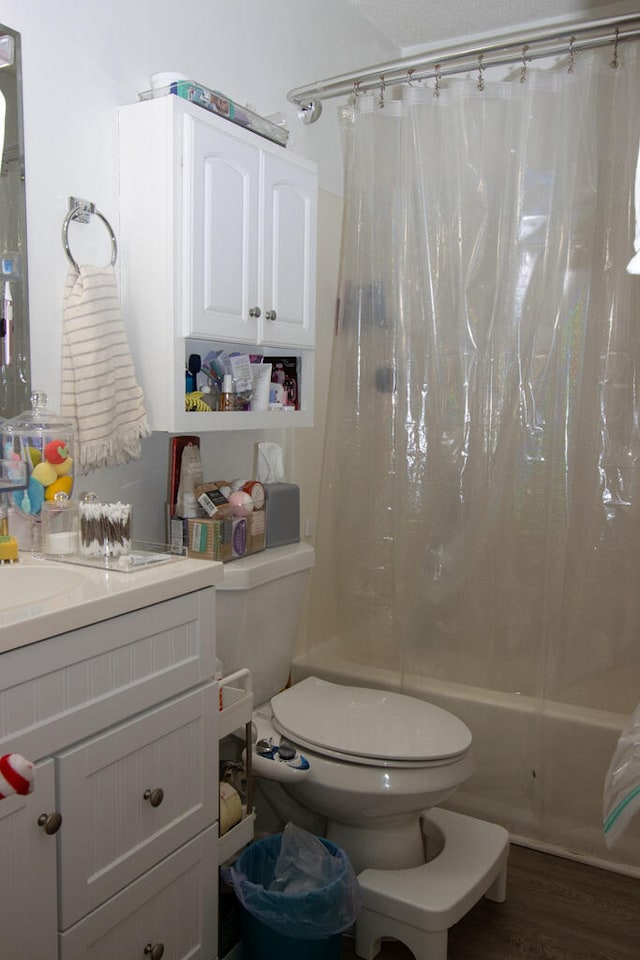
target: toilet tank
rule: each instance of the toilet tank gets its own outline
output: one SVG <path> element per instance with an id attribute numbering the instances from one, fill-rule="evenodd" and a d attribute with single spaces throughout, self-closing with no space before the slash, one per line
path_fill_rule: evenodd
<path id="1" fill-rule="evenodd" d="M 289 545 L 267 549 L 259 553 L 225 564 L 223 580 L 216 586 L 216 650 L 225 674 L 247 667 L 252 673 L 255 705 L 262 704 L 284 688 L 288 680 L 296 635 L 303 605 L 309 572 L 315 561 L 315 553 L 311 544 L 295 543 Z"/>

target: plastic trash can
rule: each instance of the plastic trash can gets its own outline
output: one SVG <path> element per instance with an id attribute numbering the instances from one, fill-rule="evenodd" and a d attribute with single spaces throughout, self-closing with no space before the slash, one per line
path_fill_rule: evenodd
<path id="1" fill-rule="evenodd" d="M 249 913 L 246 908 L 242 908 L 242 938 L 243 960 L 303 960 L 340 960 L 342 934 L 338 933 L 321 940 L 305 940 L 274 931 Z"/>
<path id="2" fill-rule="evenodd" d="M 288 824 L 283 833 L 261 839 L 247 847 L 233 866 L 223 871 L 224 879 L 232 885 L 242 906 L 242 939 L 244 960 L 339 960 L 341 953 L 341 933 L 353 924 L 361 905 L 361 891 L 349 859 L 341 849 L 327 840 L 316 837 Z M 314 876 L 317 867 L 321 872 Z"/>

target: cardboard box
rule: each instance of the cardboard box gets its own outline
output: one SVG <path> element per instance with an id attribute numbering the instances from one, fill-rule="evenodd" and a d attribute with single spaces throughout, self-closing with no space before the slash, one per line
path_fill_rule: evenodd
<path id="1" fill-rule="evenodd" d="M 176 555 L 181 556 L 186 555 L 187 550 L 188 528 L 188 519 L 176 516 L 171 516 L 168 521 L 169 535 L 169 552 Z"/>
<path id="2" fill-rule="evenodd" d="M 227 562 L 264 550 L 266 545 L 266 517 L 264 511 L 255 511 L 246 517 L 234 517 L 189 519 L 187 552 L 189 557 Z"/>

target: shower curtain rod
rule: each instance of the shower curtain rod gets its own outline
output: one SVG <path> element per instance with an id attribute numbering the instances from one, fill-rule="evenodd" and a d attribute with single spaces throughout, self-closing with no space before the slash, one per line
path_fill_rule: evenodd
<path id="1" fill-rule="evenodd" d="M 577 50 L 611 44 L 614 50 L 613 63 L 617 65 L 617 43 L 640 37 L 640 14 L 636 13 L 589 21 L 574 21 L 540 30 L 533 29 L 503 36 L 497 40 L 473 45 L 433 48 L 413 56 L 372 66 L 359 71 L 340 75 L 293 89 L 287 93 L 288 99 L 299 107 L 302 120 L 307 124 L 315 122 L 322 112 L 322 100 L 399 84 L 440 77 L 519 62 L 524 66 L 531 60 L 566 53 L 572 58 Z"/>

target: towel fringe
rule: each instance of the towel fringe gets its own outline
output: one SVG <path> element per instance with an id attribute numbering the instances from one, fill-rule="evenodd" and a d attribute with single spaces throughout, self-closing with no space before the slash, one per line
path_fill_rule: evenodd
<path id="1" fill-rule="evenodd" d="M 105 467 L 117 466 L 141 458 L 141 439 L 150 436 L 152 432 L 149 427 L 147 416 L 145 415 L 127 430 L 121 429 L 117 437 L 108 437 L 86 442 L 80 446 L 80 453 L 78 471 L 79 475 L 86 475 L 93 470 Z"/>

